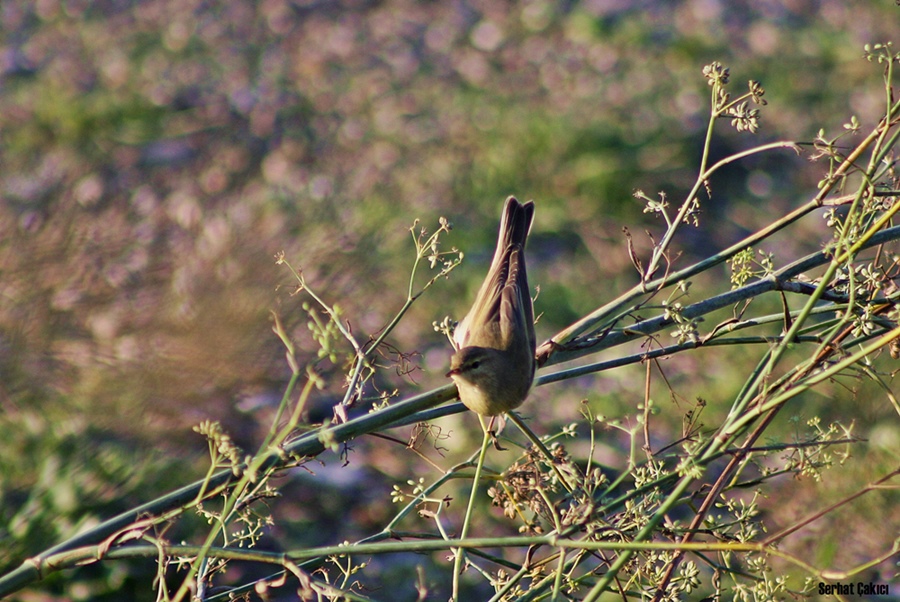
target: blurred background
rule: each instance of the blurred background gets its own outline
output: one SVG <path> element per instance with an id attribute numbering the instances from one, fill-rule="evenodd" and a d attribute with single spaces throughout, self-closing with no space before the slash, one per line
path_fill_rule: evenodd
<path id="1" fill-rule="evenodd" d="M 528 258 L 541 340 L 638 282 L 621 229 L 628 226 L 643 257 L 665 228 L 632 194 L 665 192 L 675 206 L 694 182 L 710 105 L 702 67 L 716 59 L 731 68 L 733 97 L 745 93 L 747 80 L 759 80 L 767 91 L 758 135 L 738 134 L 723 121 L 716 133 L 711 159 L 776 139 L 810 141 L 820 128 L 836 134 L 852 114 L 870 128 L 884 106 L 880 68 L 862 59 L 863 45 L 896 39 L 900 9 L 893 0 L 853 3 L 836 0 L 765 2 L 588 0 L 584 2 L 386 1 L 8 0 L 0 9 L 0 571 L 101 519 L 203 476 L 207 445 L 190 427 L 206 419 L 218 420 L 248 450 L 258 444 L 290 374 L 281 344 L 271 331 L 273 310 L 283 320 L 307 362 L 317 354 L 289 272 L 273 260 L 280 250 L 326 301 L 337 303 L 361 340 L 383 327 L 403 303 L 413 257 L 411 225 L 433 229 L 444 215 L 455 227 L 442 241 L 465 252 L 465 264 L 423 296 L 389 339 L 396 351 L 412 355 L 415 371 L 398 375 L 389 356 L 376 385 L 402 397 L 444 384 L 449 347 L 431 322 L 465 314 L 490 260 L 502 201 L 509 193 L 538 204 Z M 315 489 L 297 478 L 277 537 L 296 544 L 350 540 L 381 528 L 394 511 L 386 492 L 423 469 L 400 446 L 360 441 L 343 470 L 337 458 L 318 472 Z M 826 167 L 787 151 L 751 157 L 715 177 L 697 229 L 682 229 L 675 243 L 681 266 L 731 244 L 810 198 Z M 541 389 L 526 407 L 547 429 L 578 419 L 581 398 L 609 416 L 633 414 L 644 396 L 640 367 Z M 724 407 L 753 366 L 717 351 L 672 359 L 669 387 Z M 111 564 L 44 584 L 75 598 L 150 598 L 151 566 Z M 815 216 L 772 243 L 777 265 L 819 248 L 832 235 Z M 326 418 L 342 393 L 342 365 L 318 364 L 331 386 L 317 394 L 310 419 Z M 884 406 L 832 407 L 824 396 L 810 400 L 813 410 L 877 426 Z M 475 421 L 457 416 L 445 453 L 466 455 L 480 435 Z M 695 282 L 691 300 L 730 288 L 726 267 Z M 660 402 L 677 426 L 683 412 L 660 386 Z M 619 440 L 611 438 L 604 459 L 620 462 Z"/>

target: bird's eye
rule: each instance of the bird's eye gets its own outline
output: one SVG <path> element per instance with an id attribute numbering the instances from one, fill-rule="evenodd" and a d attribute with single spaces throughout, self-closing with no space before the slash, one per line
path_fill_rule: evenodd
<path id="1" fill-rule="evenodd" d="M 480 361 L 478 360 L 476 360 L 471 363 L 471 368 L 474 369 L 478 368 L 480 365 Z"/>

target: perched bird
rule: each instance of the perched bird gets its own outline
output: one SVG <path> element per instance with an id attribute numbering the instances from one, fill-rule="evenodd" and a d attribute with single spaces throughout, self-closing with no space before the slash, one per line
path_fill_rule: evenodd
<path id="1" fill-rule="evenodd" d="M 534 214 L 534 202 L 520 203 L 511 195 L 504 204 L 496 250 L 488 274 L 477 295 L 473 307 L 457 327 L 453 337 L 457 349 L 451 359 L 450 370 L 447 374 L 456 383 L 460 399 L 468 408 L 481 415 L 496 416 L 518 407 L 527 397 L 533 382 L 535 370 L 535 339 L 532 301 L 527 281 L 524 249 Z"/>

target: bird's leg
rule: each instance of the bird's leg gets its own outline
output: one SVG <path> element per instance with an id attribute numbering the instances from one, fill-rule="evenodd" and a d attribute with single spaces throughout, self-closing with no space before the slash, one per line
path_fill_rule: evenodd
<path id="1" fill-rule="evenodd" d="M 507 448 L 505 448 L 500 445 L 498 436 L 505 426 L 506 422 L 506 414 L 502 414 L 497 416 L 492 416 L 490 421 L 487 427 L 487 431 L 490 436 L 494 448 L 499 451 L 506 451 Z M 494 424 L 496 420 L 498 424 L 498 428 L 494 431 Z"/>

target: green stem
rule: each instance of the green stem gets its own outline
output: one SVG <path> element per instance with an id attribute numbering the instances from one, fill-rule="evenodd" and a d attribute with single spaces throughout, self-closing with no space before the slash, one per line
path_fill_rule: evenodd
<path id="1" fill-rule="evenodd" d="M 484 421 L 484 417 L 479 415 L 483 433 L 482 446 L 478 458 L 469 499 L 459 539 L 464 542 L 467 537 L 476 500 L 478 488 L 486 455 L 492 436 Z M 452 593 L 451 599 L 456 602 L 460 602 L 459 590 L 465 555 L 464 548 L 456 548 L 453 570 Z"/>

